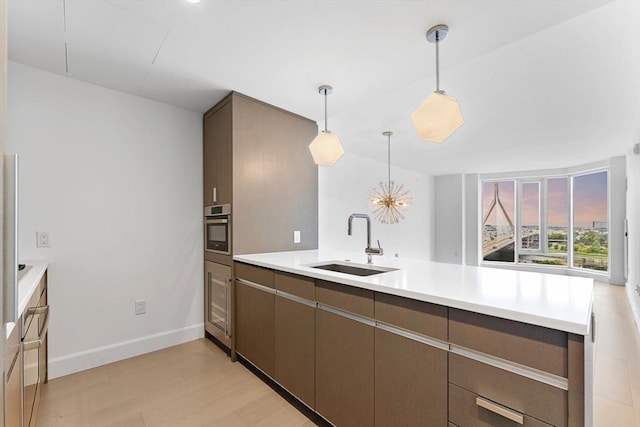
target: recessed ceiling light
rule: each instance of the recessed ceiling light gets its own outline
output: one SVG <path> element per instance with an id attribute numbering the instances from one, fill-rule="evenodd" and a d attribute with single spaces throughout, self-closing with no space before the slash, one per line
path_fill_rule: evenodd
<path id="1" fill-rule="evenodd" d="M 199 3 L 202 1 L 200 0 L 185 0 L 189 3 Z"/>

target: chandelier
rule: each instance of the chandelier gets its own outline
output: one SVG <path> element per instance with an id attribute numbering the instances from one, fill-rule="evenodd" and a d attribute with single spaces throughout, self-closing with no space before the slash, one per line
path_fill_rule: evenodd
<path id="1" fill-rule="evenodd" d="M 386 131 L 382 134 L 388 137 L 388 178 L 387 182 L 380 182 L 372 191 L 369 195 L 370 208 L 372 209 L 375 219 L 385 224 L 392 224 L 397 223 L 405 217 L 402 212 L 407 210 L 412 198 L 409 193 L 409 190 L 404 188 L 404 184 L 399 184 L 391 180 L 390 175 L 390 143 L 391 131 Z"/>

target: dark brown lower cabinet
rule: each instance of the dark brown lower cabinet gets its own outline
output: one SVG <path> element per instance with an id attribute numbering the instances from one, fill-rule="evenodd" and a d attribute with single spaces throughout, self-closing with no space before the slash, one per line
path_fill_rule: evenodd
<path id="1" fill-rule="evenodd" d="M 275 294 L 244 284 L 236 279 L 235 289 L 236 325 L 235 329 L 236 337 L 236 351 L 252 363 L 266 374 L 273 378 L 275 369 L 275 354 L 274 349 L 275 321 L 274 317 L 275 301 Z"/>
<path id="2" fill-rule="evenodd" d="M 464 389 L 453 384 L 449 384 L 449 405 L 450 420 L 457 425 L 465 427 L 552 427 L 551 425 L 513 410 L 498 403 L 484 398 L 470 391 Z M 519 420 L 510 419 L 509 417 L 519 418 Z"/>
<path id="3" fill-rule="evenodd" d="M 550 385 L 456 354 L 450 353 L 449 358 L 449 374 L 450 388 L 456 386 L 469 391 L 487 400 L 557 427 L 567 427 L 567 391 Z M 457 411 L 450 398 L 450 415 L 455 415 Z M 449 418 L 454 423 L 466 427 L 466 424 L 458 422 L 453 418 Z"/>
<path id="4" fill-rule="evenodd" d="M 341 427 L 366 427 L 374 425 L 374 327 L 318 308 L 316 315 L 316 411 L 335 425 Z"/>
<path id="5" fill-rule="evenodd" d="M 447 404 L 447 388 L 448 376 L 447 372 L 448 358 L 447 351 L 380 329 L 375 329 L 375 423 L 376 427 L 397 426 L 446 426 L 448 417 Z"/>
<path id="6" fill-rule="evenodd" d="M 302 401 L 311 408 L 315 409 L 315 307 L 291 300 L 280 296 L 275 296 L 275 380 L 292 394 Z"/>

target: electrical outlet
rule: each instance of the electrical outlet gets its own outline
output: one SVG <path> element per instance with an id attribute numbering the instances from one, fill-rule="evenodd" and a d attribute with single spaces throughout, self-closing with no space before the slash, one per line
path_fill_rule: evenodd
<path id="1" fill-rule="evenodd" d="M 50 237 L 48 232 L 36 232 L 36 246 L 39 248 L 46 248 L 50 247 Z"/>
<path id="2" fill-rule="evenodd" d="M 294 241 L 292 242 L 296 243 L 300 243 L 301 241 L 301 236 L 300 231 L 295 231 L 293 232 L 294 238 L 293 236 Z"/>
<path id="3" fill-rule="evenodd" d="M 135 314 L 138 315 L 145 314 L 146 310 L 146 301 L 144 300 L 136 300 L 135 303 Z"/>

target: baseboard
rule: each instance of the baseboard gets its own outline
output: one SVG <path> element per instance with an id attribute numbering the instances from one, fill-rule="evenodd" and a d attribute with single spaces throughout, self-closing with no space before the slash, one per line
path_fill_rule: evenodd
<path id="1" fill-rule="evenodd" d="M 151 335 L 85 351 L 54 358 L 48 359 L 48 378 L 52 379 L 82 371 L 132 357 L 170 347 L 204 337 L 204 323 L 195 325 Z"/>

